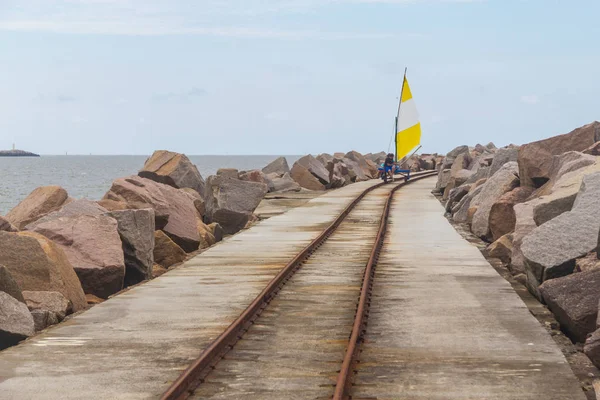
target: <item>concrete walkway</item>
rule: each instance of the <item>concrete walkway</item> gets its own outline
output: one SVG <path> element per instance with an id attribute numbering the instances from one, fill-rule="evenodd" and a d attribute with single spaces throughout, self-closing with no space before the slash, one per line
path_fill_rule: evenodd
<path id="1" fill-rule="evenodd" d="M 284 214 L 268 219 L 206 251 L 179 268 L 94 307 L 90 310 L 17 346 L 0 352 L 0 398 L 17 400 L 40 399 L 72 400 L 89 399 L 153 399 L 159 397 L 200 352 L 232 322 L 260 292 L 277 272 L 328 225 L 364 189 L 380 182 L 375 180 L 354 184 L 328 193 Z"/>
<path id="2" fill-rule="evenodd" d="M 449 400 L 584 400 L 585 396 L 564 357 L 551 337 L 532 315 L 510 285 L 488 263 L 476 247 L 464 240 L 443 216 L 443 207 L 431 194 L 431 179 L 410 184 L 397 193 L 393 205 L 389 230 L 376 273 L 367 332 L 352 394 L 354 399 Z"/>

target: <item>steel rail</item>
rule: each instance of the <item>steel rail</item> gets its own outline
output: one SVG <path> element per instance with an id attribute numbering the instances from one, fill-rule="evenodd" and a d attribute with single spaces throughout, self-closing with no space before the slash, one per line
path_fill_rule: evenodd
<path id="1" fill-rule="evenodd" d="M 375 270 L 379 254 L 382 248 L 387 229 L 388 221 L 394 194 L 398 190 L 411 181 L 407 181 L 399 184 L 392 189 L 386 201 L 380 222 L 378 233 L 374 244 L 365 270 L 358 304 L 354 322 L 349 342 L 336 383 L 333 400 L 344 400 L 349 398 L 348 394 L 352 381 L 352 372 L 359 345 L 363 338 L 366 330 L 366 319 L 368 312 Z M 433 175 L 433 173 L 426 173 L 415 177 L 416 180 Z"/>
<path id="2" fill-rule="evenodd" d="M 338 215 L 334 221 L 288 263 L 278 273 L 252 302 L 199 356 L 171 385 L 166 392 L 162 395 L 161 400 L 179 400 L 186 399 L 208 374 L 213 369 L 215 364 L 225 355 L 250 327 L 258 316 L 279 291 L 281 287 L 300 267 L 305 260 L 335 231 L 345 218 L 368 193 L 387 184 L 383 182 L 366 189 L 359 195 Z M 414 174 L 408 182 L 432 175 L 431 170 L 422 173 Z M 404 186 L 405 182 L 401 182 L 398 187 Z"/>

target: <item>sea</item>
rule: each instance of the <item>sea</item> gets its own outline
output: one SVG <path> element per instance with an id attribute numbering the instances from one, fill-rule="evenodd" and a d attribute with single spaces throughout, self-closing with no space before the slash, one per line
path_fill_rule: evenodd
<path id="1" fill-rule="evenodd" d="M 148 156 L 131 156 L 127 155 L 109 156 L 96 156 L 58 155 L 56 156 L 43 156 L 38 158 L 20 157 L 0 157 L 0 215 L 4 215 L 21 201 L 37 187 L 51 185 L 59 185 L 66 189 L 70 196 L 74 198 L 87 198 L 93 200 L 98 200 L 102 198 L 116 178 L 123 177 L 136 174 L 143 166 Z M 235 168 L 241 170 L 261 169 L 279 156 L 275 155 L 202 155 L 188 157 L 197 166 L 201 174 L 205 178 L 216 173 L 219 168 Z M 290 166 L 301 156 L 285 156 Z"/>

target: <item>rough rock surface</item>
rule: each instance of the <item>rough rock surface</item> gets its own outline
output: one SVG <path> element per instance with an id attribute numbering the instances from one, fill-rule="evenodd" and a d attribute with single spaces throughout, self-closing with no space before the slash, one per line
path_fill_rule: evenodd
<path id="1" fill-rule="evenodd" d="M 206 211 L 205 202 L 204 200 L 199 193 L 194 190 L 187 188 L 180 189 L 187 194 L 191 199 L 193 202 L 195 208 L 201 218 L 205 215 Z"/>
<path id="2" fill-rule="evenodd" d="M 441 192 L 445 191 L 446 188 L 450 182 L 451 178 L 451 170 L 449 169 L 443 169 L 445 170 L 440 170 L 438 173 L 438 180 L 436 184 L 436 189 L 440 190 Z"/>
<path id="3" fill-rule="evenodd" d="M 494 241 L 507 234 L 514 231 L 516 222 L 516 218 L 514 209 L 514 205 L 524 202 L 532 193 L 534 189 L 527 187 L 518 187 L 513 190 L 504 194 L 499 200 L 492 205 L 489 216 L 489 226 L 492 237 Z"/>
<path id="4" fill-rule="evenodd" d="M 351 151 L 346 153 L 344 157 L 345 160 L 350 160 L 357 164 L 363 173 L 366 178 L 367 179 L 377 178 L 377 165 L 369 160 L 366 159 L 363 155 L 356 151 Z"/>
<path id="5" fill-rule="evenodd" d="M 549 173 L 552 163 L 553 155 L 561 154 L 570 151 L 583 151 L 593 145 L 600 140 L 600 122 L 595 122 L 579 128 L 567 134 L 560 135 L 523 145 L 520 150 L 519 155 L 519 169 L 522 186 L 540 187 L 550 179 Z"/>
<path id="6" fill-rule="evenodd" d="M 510 263 L 512 251 L 512 240 L 513 242 L 512 234 L 509 233 L 501 237 L 487 247 L 488 254 L 492 257 L 498 258 L 506 265 Z"/>
<path id="7" fill-rule="evenodd" d="M 465 181 L 465 184 L 471 184 L 476 182 L 482 179 L 486 179 L 490 176 L 489 171 L 490 171 L 490 167 L 481 167 Z"/>
<path id="8" fill-rule="evenodd" d="M 517 187 L 519 183 L 519 178 L 517 174 L 518 167 L 516 162 L 508 162 L 501 167 L 499 171 L 490 177 L 483 186 L 482 190 L 478 196 L 478 206 L 477 210 L 473 216 L 472 227 L 472 232 L 479 237 L 490 238 L 490 231 L 489 220 L 490 214 L 493 204 L 497 202 L 501 196 Z"/>
<path id="9" fill-rule="evenodd" d="M 18 230 L 15 226 L 11 224 L 8 220 L 1 216 L 0 217 L 0 231 L 15 232 Z"/>
<path id="10" fill-rule="evenodd" d="M 270 163 L 261 170 L 267 175 L 275 172 L 278 176 L 282 176 L 287 173 L 290 173 L 290 169 L 285 157 L 280 157 Z"/>
<path id="11" fill-rule="evenodd" d="M 535 204 L 538 199 L 534 199 L 527 202 L 515 204 L 513 208 L 515 213 L 515 226 L 513 236 L 513 249 L 511 257 L 511 271 L 519 273 L 526 273 L 526 262 L 521 249 L 523 239 L 533 231 L 537 226 L 533 218 L 533 209 Z"/>
<path id="12" fill-rule="evenodd" d="M 548 280 L 541 285 L 539 289 L 544 300 L 560 324 L 562 329 L 573 341 L 584 342 L 587 335 L 596 329 L 596 322 L 600 297 L 600 269 L 586 272 L 581 272 L 565 277 Z"/>
<path id="13" fill-rule="evenodd" d="M 208 225 L 208 226 L 215 239 L 216 243 L 217 242 L 223 241 L 224 233 L 223 229 L 220 224 L 216 223 L 212 223 Z"/>
<path id="14" fill-rule="evenodd" d="M 155 212 L 155 219 L 156 229 L 161 229 L 167 234 L 182 248 L 188 252 L 196 250 L 199 244 L 199 237 L 196 225 L 197 211 L 193 201 L 189 195 L 183 191 L 164 184 L 136 176 L 121 178 L 114 181 L 111 188 L 104 198 L 129 203 L 134 203 L 136 208 L 153 208 Z"/>
<path id="15" fill-rule="evenodd" d="M 162 231 L 157 231 L 154 233 L 155 245 L 153 252 L 154 259 L 156 263 L 166 268 L 178 263 L 183 262 L 186 258 L 186 253 Z"/>
<path id="16" fill-rule="evenodd" d="M 455 205 L 466 195 L 467 195 L 472 185 L 463 185 L 458 187 L 454 188 L 449 192 L 447 201 L 445 207 L 446 211 L 450 212 Z"/>
<path id="17" fill-rule="evenodd" d="M 15 281 L 10 272 L 4 265 L 0 265 L 0 291 L 6 293 L 10 295 L 20 302 L 25 303 L 25 300 L 22 294 L 22 292 L 17 282 Z"/>
<path id="18" fill-rule="evenodd" d="M 481 185 L 472 190 L 465 196 L 461 200 L 452 210 L 453 216 L 453 221 L 460 223 L 466 223 L 468 220 L 468 213 L 472 203 L 475 205 L 477 202 L 477 198 L 485 186 Z"/>
<path id="19" fill-rule="evenodd" d="M 582 152 L 585 154 L 596 156 L 600 156 L 600 142 L 597 142 L 591 146 Z"/>
<path id="20" fill-rule="evenodd" d="M 493 158 L 492 164 L 491 164 L 489 172 L 489 176 L 494 175 L 502 166 L 508 162 L 515 162 L 518 160 L 519 148 L 502 148 L 497 150 Z"/>
<path id="21" fill-rule="evenodd" d="M 46 310 L 38 309 L 40 310 L 31 310 L 31 314 L 33 318 L 35 331 L 37 332 L 42 330 L 49 326 L 56 324 L 60 322 L 56 314 L 50 311 Z"/>
<path id="22" fill-rule="evenodd" d="M 66 190 L 59 186 L 45 186 L 37 188 L 7 214 L 5 218 L 10 222 L 18 229 L 24 229 L 25 226 L 45 215 L 58 209 L 65 204 L 68 198 Z"/>
<path id="23" fill-rule="evenodd" d="M 585 256 L 576 260 L 576 272 L 584 272 L 600 268 L 600 261 L 596 251 L 589 253 Z"/>
<path id="24" fill-rule="evenodd" d="M 63 217 L 39 224 L 35 227 L 34 232 L 41 234 L 60 246 L 67 256 L 79 279 L 85 293 L 90 293 L 102 298 L 106 298 L 122 289 L 125 272 L 124 258 L 121 240 L 119 236 L 116 220 L 108 216 L 97 216 L 79 215 L 81 216 Z"/>
<path id="25" fill-rule="evenodd" d="M 202 220 L 198 219 L 197 221 L 197 225 L 199 233 L 201 239 L 200 248 L 203 249 L 207 248 L 215 244 L 216 240 L 211 230 Z"/>
<path id="26" fill-rule="evenodd" d="M 322 191 L 326 189 L 326 186 L 321 183 L 307 168 L 297 163 L 292 166 L 291 175 L 292 179 L 296 182 L 303 188 L 311 190 Z"/>
<path id="27" fill-rule="evenodd" d="M 39 291 L 57 291 L 63 294 L 73 305 L 73 310 L 78 311 L 86 308 L 87 304 L 80 282 L 67 257 L 61 248 L 43 236 L 35 233 L 29 232 L 10 233 L 0 232 L 0 264 L 4 265 L 10 272 L 12 276 L 22 290 Z"/>
<path id="28" fill-rule="evenodd" d="M 229 234 L 235 233 L 242 229 L 246 224 L 254 211 L 266 194 L 268 189 L 265 184 L 224 178 L 219 176 L 212 176 L 208 178 L 206 188 L 206 206 L 207 212 L 206 219 L 208 223 L 215 222 L 219 223 L 225 232 Z"/>
<path id="29" fill-rule="evenodd" d="M 596 249 L 598 242 L 598 233 L 600 229 L 600 172 L 583 177 L 583 181 L 572 210 L 564 213 L 553 219 L 539 226 L 523 239 L 521 250 L 526 261 L 526 266 L 528 270 L 528 284 L 532 290 L 538 285 L 546 280 L 570 274 L 574 269 L 576 259 L 581 257 Z"/>
<path id="30" fill-rule="evenodd" d="M 66 299 L 61 293 L 53 291 L 24 291 L 23 295 L 29 310 L 45 310 L 54 313 L 59 321 L 63 320 L 72 310 L 72 306 L 69 300 Z"/>
<path id="31" fill-rule="evenodd" d="M 248 181 L 262 183 L 267 185 L 268 186 L 270 182 L 270 181 L 264 173 L 260 170 L 250 170 L 252 171 L 247 171 L 239 174 L 239 179 L 244 181 Z"/>
<path id="32" fill-rule="evenodd" d="M 329 185 L 329 173 L 323 165 L 323 164 L 311 155 L 307 155 L 301 158 L 293 165 L 300 165 L 307 169 L 320 183 L 326 187 Z"/>
<path id="33" fill-rule="evenodd" d="M 469 147 L 466 145 L 462 145 L 455 148 L 446 154 L 446 159 L 451 161 L 452 163 L 460 154 L 469 152 Z"/>
<path id="34" fill-rule="evenodd" d="M 71 216 L 84 215 L 96 216 L 105 214 L 108 210 L 93 201 L 86 199 L 78 199 L 80 200 L 75 200 L 65 205 L 58 210 L 45 215 L 34 222 L 26 226 L 25 229 L 33 231 L 37 225 L 59 218 Z"/>
<path id="35" fill-rule="evenodd" d="M 4 292 L 0 292 L 0 350 L 13 345 L 35 333 L 33 318 L 26 305 L 20 302 L 13 297 Z"/>
<path id="36" fill-rule="evenodd" d="M 235 179 L 239 179 L 239 172 L 237 169 L 233 168 L 220 168 L 219 170 L 218 168 L 216 175 L 225 178 Z"/>
<path id="37" fill-rule="evenodd" d="M 291 177 L 289 173 L 285 172 L 281 177 L 277 177 L 270 174 L 268 177 L 270 180 L 270 187 L 269 191 L 282 193 L 285 192 L 297 192 L 301 190 L 301 186 Z"/>
<path id="38" fill-rule="evenodd" d="M 117 221 L 118 227 L 118 232 L 121 239 L 124 258 L 126 268 L 124 281 L 126 286 L 135 284 L 152 277 L 152 267 L 154 263 L 153 251 L 154 247 L 155 218 L 153 209 L 142 209 L 138 210 L 130 210 L 114 211 L 108 214 Z"/>
<path id="39" fill-rule="evenodd" d="M 139 176 L 177 188 L 190 188 L 195 190 L 203 196 L 204 194 L 204 181 L 196 166 L 190 161 L 186 155 L 163 150 L 158 150 L 146 161 L 144 166 L 138 173 Z"/>

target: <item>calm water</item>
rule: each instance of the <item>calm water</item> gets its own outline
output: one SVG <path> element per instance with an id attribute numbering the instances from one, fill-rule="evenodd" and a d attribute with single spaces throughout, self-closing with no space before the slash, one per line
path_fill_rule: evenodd
<path id="1" fill-rule="evenodd" d="M 20 158 L 0 157 L 0 215 L 4 215 L 37 187 L 48 185 L 59 185 L 65 188 L 73 198 L 88 198 L 94 200 L 100 199 L 110 187 L 114 179 L 138 173 L 148 156 L 44 156 L 39 158 Z M 218 168 L 236 168 L 240 170 L 260 169 L 279 156 L 188 156 L 195 163 L 204 178 L 215 173 Z M 287 160 L 290 165 L 297 160 L 300 156 L 286 156 Z"/>

